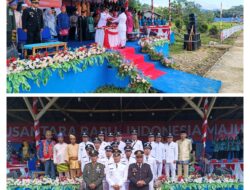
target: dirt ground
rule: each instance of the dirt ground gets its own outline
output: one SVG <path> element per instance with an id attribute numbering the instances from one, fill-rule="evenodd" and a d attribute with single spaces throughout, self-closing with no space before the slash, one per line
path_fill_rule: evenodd
<path id="1" fill-rule="evenodd" d="M 202 76 L 206 74 L 214 65 L 218 60 L 226 51 L 227 50 L 221 50 L 213 48 L 211 48 L 201 47 L 199 50 L 191 52 L 190 51 L 186 51 L 182 52 L 184 53 L 171 55 L 173 58 L 176 64 L 178 70 L 184 71 L 190 73 L 200 75 Z"/>

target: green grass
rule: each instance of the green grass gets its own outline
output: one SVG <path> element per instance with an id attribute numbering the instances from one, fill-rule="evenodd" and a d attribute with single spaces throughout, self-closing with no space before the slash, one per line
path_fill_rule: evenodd
<path id="1" fill-rule="evenodd" d="M 106 86 L 102 87 L 99 87 L 101 88 L 97 89 L 95 93 L 128 93 L 126 89 L 124 88 L 120 88 L 113 86 Z"/>

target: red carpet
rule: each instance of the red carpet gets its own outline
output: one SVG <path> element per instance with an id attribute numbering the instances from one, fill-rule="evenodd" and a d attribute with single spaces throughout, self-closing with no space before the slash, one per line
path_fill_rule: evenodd
<path id="1" fill-rule="evenodd" d="M 135 53 L 135 49 L 132 47 L 128 47 L 124 49 L 119 49 L 118 51 L 127 59 L 134 62 L 134 63 L 137 67 L 137 68 L 143 72 L 143 74 L 153 80 L 154 80 L 163 75 L 167 73 L 155 68 L 154 64 L 150 63 L 144 61 L 144 56 Z"/>

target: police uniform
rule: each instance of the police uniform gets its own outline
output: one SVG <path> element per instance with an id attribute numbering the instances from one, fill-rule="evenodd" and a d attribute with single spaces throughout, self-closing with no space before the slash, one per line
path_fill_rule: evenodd
<path id="1" fill-rule="evenodd" d="M 107 170 L 107 169 L 109 166 L 110 165 L 114 162 L 113 156 L 112 155 L 109 159 L 106 155 L 101 159 L 100 158 L 100 163 L 102 163 L 105 167 L 105 175 Z M 113 148 L 109 145 L 105 147 L 105 151 L 113 151 Z"/>
<path id="2" fill-rule="evenodd" d="M 172 179 L 175 179 L 176 173 L 176 163 L 173 162 L 178 160 L 178 145 L 174 142 L 168 143 L 168 141 L 165 145 L 165 158 L 166 164 L 165 166 L 166 176 L 169 177 L 169 173 L 171 172 L 171 175 Z M 173 138 L 172 134 L 170 134 L 166 137 L 170 138 Z"/>
<path id="3" fill-rule="evenodd" d="M 89 186 L 91 184 L 95 184 L 96 186 L 95 190 L 103 190 L 103 180 L 105 176 L 104 171 L 105 166 L 103 164 L 99 163 L 98 162 L 94 164 L 92 162 L 87 164 L 86 165 L 84 168 L 83 175 L 83 179 L 86 185 L 86 190 L 91 190 Z M 96 150 L 92 150 L 91 152 L 90 150 L 90 156 L 98 156 L 98 152 Z"/>
<path id="4" fill-rule="evenodd" d="M 92 145 L 92 146 L 94 150 L 94 144 L 92 142 L 88 141 L 86 142 L 81 142 L 79 145 L 78 156 L 78 160 L 81 161 L 82 165 L 81 163 L 81 168 L 83 172 L 83 166 L 84 168 L 83 164 L 86 163 L 86 160 L 89 159 L 89 158 L 86 151 L 86 146 L 88 145 Z M 88 137 L 88 134 L 85 132 L 83 132 L 82 135 L 82 137 Z"/>
<path id="5" fill-rule="evenodd" d="M 126 190 L 126 184 L 128 172 L 128 169 L 126 165 L 120 162 L 116 163 L 114 162 L 108 166 L 106 176 L 106 180 L 109 186 L 109 190 L 114 190 L 113 186 L 116 185 L 118 185 L 120 188 L 120 190 Z M 121 156 L 121 151 L 119 150 L 115 150 L 115 152 L 113 152 L 113 157 Z"/>
<path id="6" fill-rule="evenodd" d="M 157 143 L 159 142 L 155 142 L 154 145 L 155 151 L 155 155 L 154 155 L 157 162 L 157 177 L 160 177 L 162 174 L 163 162 L 165 155 L 165 147 L 163 143 L 161 142 Z M 162 138 L 161 133 L 157 133 L 156 136 L 156 138 Z"/>
<path id="7" fill-rule="evenodd" d="M 32 7 L 28 7 L 30 8 L 26 8 L 23 12 L 22 19 L 22 25 L 23 29 L 27 29 L 27 44 L 40 43 L 41 43 L 41 29 L 43 29 L 44 25 L 43 17 L 43 13 L 40 9 Z M 34 2 L 40 2 L 37 0 L 32 0 L 32 4 Z"/>
<path id="8" fill-rule="evenodd" d="M 109 144 L 107 142 L 103 141 L 102 140 L 100 147 L 100 151 L 104 153 L 105 153 L 105 147 Z M 98 134 L 98 138 L 100 136 L 105 136 L 105 135 L 104 131 L 100 131 Z M 100 152 L 99 151 L 99 153 L 100 153 Z"/>
<path id="9" fill-rule="evenodd" d="M 123 154 L 124 152 L 124 147 L 126 146 L 125 142 L 121 141 L 116 141 L 120 144 L 118 144 L 118 148 Z M 119 130 L 116 134 L 116 137 L 120 136 L 118 137 L 122 136 L 121 132 Z"/>
<path id="10" fill-rule="evenodd" d="M 137 139 L 138 140 L 132 141 L 131 147 L 132 145 L 133 150 L 132 152 L 134 157 L 134 153 L 138 150 L 143 150 L 143 148 L 142 141 L 141 141 Z M 137 135 L 138 134 L 136 130 L 134 130 L 130 133 L 133 135 Z"/>
<path id="11" fill-rule="evenodd" d="M 125 164 L 127 167 L 131 164 L 134 163 L 136 163 L 136 161 L 134 157 L 132 157 L 132 155 L 129 157 L 127 157 L 125 153 L 124 153 L 122 158 L 121 159 L 121 163 Z M 132 154 L 132 147 L 128 145 L 124 147 L 124 152 L 128 151 L 131 151 Z"/>
<path id="12" fill-rule="evenodd" d="M 128 180 L 130 181 L 129 186 L 129 190 L 149 190 L 149 184 L 152 180 L 153 179 L 153 175 L 149 164 L 145 163 L 134 163 L 130 165 L 128 171 Z M 139 150 L 135 152 L 136 156 L 143 156 L 143 151 Z M 137 186 L 137 182 L 141 181 L 142 179 L 145 183 L 145 185 L 141 186 L 142 187 Z"/>
<path id="13" fill-rule="evenodd" d="M 101 149 L 101 145 L 102 141 L 97 137 L 96 136 L 93 140 L 94 146 L 95 146 L 95 150 L 97 150 L 99 154 L 98 159 L 101 157 L 105 156 L 105 150 L 103 149 Z M 96 144 L 100 144 L 98 151 L 95 145 Z"/>
<path id="14" fill-rule="evenodd" d="M 90 163 L 91 161 L 90 156 L 87 154 L 81 158 L 81 166 L 82 172 L 86 164 Z M 85 152 L 90 151 L 94 150 L 94 146 L 93 146 L 90 144 L 89 144 L 87 145 L 86 145 L 85 149 L 87 151 Z"/>
<path id="15" fill-rule="evenodd" d="M 156 160 L 151 154 L 150 152 L 150 155 L 145 155 L 144 153 L 144 163 L 145 163 L 149 164 L 153 175 L 153 179 L 150 181 L 149 186 L 149 190 L 154 190 L 154 182 L 157 178 L 157 165 Z M 152 149 L 152 145 L 151 147 L 150 143 L 145 143 L 144 146 L 144 150 L 147 149 L 153 150 Z"/>
<path id="16" fill-rule="evenodd" d="M 152 147 L 151 154 L 153 157 L 156 157 L 156 145 L 154 141 L 150 142 L 147 143 L 150 143 L 151 147 Z M 151 131 L 148 135 L 149 139 L 151 137 L 154 137 L 154 135 Z"/>

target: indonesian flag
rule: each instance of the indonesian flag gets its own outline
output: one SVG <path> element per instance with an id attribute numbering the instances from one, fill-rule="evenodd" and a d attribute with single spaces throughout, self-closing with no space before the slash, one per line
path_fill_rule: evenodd
<path id="1" fill-rule="evenodd" d="M 205 98 L 204 105 L 204 118 L 202 128 L 202 145 L 203 143 L 204 153 L 205 153 L 206 142 L 207 134 L 208 122 L 207 118 L 208 106 L 208 98 Z"/>

